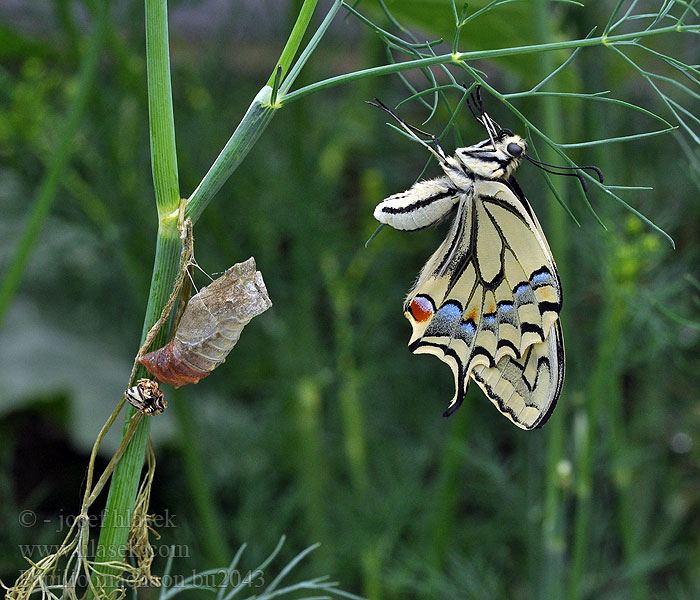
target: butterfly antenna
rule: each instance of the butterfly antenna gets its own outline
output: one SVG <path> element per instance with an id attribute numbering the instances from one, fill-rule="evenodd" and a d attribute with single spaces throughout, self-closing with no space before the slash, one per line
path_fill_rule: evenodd
<path id="1" fill-rule="evenodd" d="M 526 159 L 533 164 L 544 171 L 552 174 L 564 176 L 572 176 L 578 179 L 584 191 L 587 192 L 588 188 L 585 180 L 582 175 L 577 171 L 584 170 L 590 170 L 594 172 L 601 183 L 603 183 L 603 175 L 601 170 L 595 166 L 583 166 L 579 167 L 575 166 L 563 166 L 550 164 L 535 159 L 525 154 Z M 561 172 L 563 171 L 570 171 L 568 172 Z"/>
<path id="2" fill-rule="evenodd" d="M 477 85 L 474 91 L 471 92 L 467 98 L 467 103 L 469 107 L 472 114 L 477 121 L 481 122 L 481 117 L 484 113 L 482 96 L 481 93 L 481 85 Z"/>
<path id="3" fill-rule="evenodd" d="M 494 137 L 498 135 L 499 130 L 501 129 L 495 121 L 484 111 L 483 100 L 481 92 L 481 85 L 477 85 L 474 92 L 469 95 L 466 102 L 475 120 L 485 128 L 492 144 L 495 149 L 495 141 Z"/>
<path id="4" fill-rule="evenodd" d="M 483 114 L 484 111 L 483 106 L 482 92 L 481 91 L 482 87 L 481 85 L 477 85 L 474 92 L 476 100 L 476 105 L 481 113 Z"/>
<path id="5" fill-rule="evenodd" d="M 400 118 L 377 98 L 375 97 L 373 101 L 366 101 L 367 104 L 382 109 L 400 124 L 403 129 L 412 137 L 433 153 L 440 162 L 444 162 L 447 155 L 441 147 L 437 138 L 434 134 L 429 133 L 407 123 Z M 421 135 L 428 137 L 435 146 L 435 149 L 428 143 L 421 139 Z"/>
<path id="6" fill-rule="evenodd" d="M 564 170 L 590 170 L 594 172 L 601 183 L 605 180 L 601 169 L 594 165 L 582 166 L 564 166 L 556 165 L 537 160 L 527 155 L 526 158 L 535 164 L 539 166 L 544 166 Z"/>
<path id="7" fill-rule="evenodd" d="M 525 154 L 525 158 L 530 162 L 539 168 L 549 173 L 564 176 L 572 176 L 577 177 L 584 191 L 587 191 L 587 185 L 584 178 L 578 171 L 587 170 L 594 172 L 600 182 L 603 183 L 604 177 L 601 169 L 594 165 L 582 166 L 567 166 L 555 165 L 535 159 Z M 569 172 L 560 172 L 562 171 L 571 171 Z"/>
<path id="8" fill-rule="evenodd" d="M 474 96 L 474 91 L 466 98 L 466 103 L 472 115 L 477 122 L 482 123 L 481 119 L 482 113 L 478 110 Z"/>

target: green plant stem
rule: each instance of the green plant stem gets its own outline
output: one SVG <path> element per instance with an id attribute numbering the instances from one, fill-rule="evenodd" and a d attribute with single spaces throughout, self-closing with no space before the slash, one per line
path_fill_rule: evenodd
<path id="1" fill-rule="evenodd" d="M 145 5 L 146 44 L 149 120 L 152 170 L 158 214 L 161 219 L 179 207 L 180 199 L 171 84 L 168 38 L 167 0 L 146 0 Z"/>
<path id="2" fill-rule="evenodd" d="M 282 78 L 286 77 L 306 31 L 316 6 L 318 0 L 304 0 L 293 28 L 277 63 L 282 69 Z M 267 83 L 267 87 L 272 87 L 276 76 L 276 70 L 274 70 Z"/>
<path id="3" fill-rule="evenodd" d="M 111 482 L 107 499 L 102 527 L 99 538 L 96 558 L 99 563 L 123 558 L 131 522 L 133 508 L 145 455 L 145 451 L 150 429 L 150 419 L 144 418 L 138 425 L 131 441 L 114 471 Z M 178 261 L 181 248 L 181 242 L 175 220 L 170 227 L 162 228 L 158 231 L 153 274 L 141 341 L 160 316 L 161 311 L 172 291 L 172 284 L 178 272 Z M 95 579 L 95 585 L 107 592 L 115 588 L 113 584 L 107 577 L 99 581 Z M 164 327 L 155 338 L 153 345 L 157 347 L 165 343 L 168 333 Z M 127 407 L 125 429 L 134 411 L 133 407 Z M 97 571 L 108 575 L 115 572 L 103 567 Z M 148 375 L 141 366 L 136 377 L 142 377 Z"/>
<path id="4" fill-rule="evenodd" d="M 643 536 L 649 532 L 644 525 L 652 519 L 644 495 L 639 494 L 639 482 L 644 480 L 644 475 L 635 468 L 633 454 L 630 450 L 630 436 L 628 430 L 628 423 L 623 408 L 623 398 L 622 365 L 619 358 L 614 365 L 610 365 L 608 396 L 609 421 L 611 430 L 609 451 L 613 461 L 611 477 L 617 491 L 617 519 L 625 563 L 629 566 L 643 561 L 645 549 L 642 545 Z M 641 569 L 632 569 L 628 591 L 632 600 L 647 600 L 649 596 L 649 588 L 645 571 Z M 629 290 L 633 292 L 632 296 L 625 294 L 625 304 L 633 303 L 637 290 L 636 282 L 630 285 Z M 641 515 L 648 517 L 640 520 Z"/>
<path id="5" fill-rule="evenodd" d="M 283 95 L 279 100 L 279 104 L 286 104 L 294 101 L 321 90 L 364 78 L 398 73 L 407 70 L 451 63 L 456 64 L 478 60 L 499 58 L 510 56 L 596 46 L 600 45 L 611 46 L 617 43 L 661 34 L 681 32 L 695 32 L 699 30 L 700 26 L 694 25 L 687 26 L 671 26 L 645 31 L 622 34 L 611 36 L 599 36 L 573 40 L 507 48 L 466 52 L 453 54 L 446 54 L 375 67 L 333 77 L 303 87 L 293 92 Z"/>
<path id="6" fill-rule="evenodd" d="M 369 487 L 369 481 L 363 409 L 360 400 L 361 385 L 355 355 L 355 341 L 352 306 L 353 290 L 357 289 L 369 266 L 367 252 L 355 256 L 353 263 L 342 273 L 336 256 L 327 255 L 322 262 L 322 269 L 326 282 L 326 288 L 333 306 L 333 325 L 335 353 L 337 357 L 336 369 L 340 377 L 338 395 L 343 421 L 343 431 L 346 457 L 350 468 L 350 474 L 353 487 L 358 494 L 366 495 Z"/>
<path id="7" fill-rule="evenodd" d="M 142 344 L 150 329 L 160 316 L 162 309 L 170 295 L 178 269 L 181 244 L 176 218 L 163 219 L 180 204 L 169 66 L 167 0 L 145 0 L 145 10 L 149 111 L 153 178 L 159 217 L 156 252 L 151 285 L 141 339 Z M 130 443 L 115 470 L 110 485 L 103 523 L 98 542 L 97 561 L 104 562 L 124 558 L 135 498 L 137 493 L 150 427 L 150 419 L 143 419 L 139 424 Z M 108 593 L 114 589 L 114 581 L 108 577 L 102 578 L 98 576 L 95 581 L 97 587 Z M 154 340 L 156 347 L 167 339 L 168 331 L 164 326 Z M 124 432 L 135 409 L 127 407 Z M 103 568 L 96 572 L 109 576 L 114 570 Z M 142 366 L 136 376 L 146 375 Z"/>
<path id="8" fill-rule="evenodd" d="M 264 86 L 254 99 L 246 113 L 212 166 L 189 198 L 187 204 L 185 214 L 196 222 L 214 196 L 239 165 L 262 134 L 276 112 L 276 108 L 270 105 L 272 87 Z"/>
<path id="9" fill-rule="evenodd" d="M 73 139 L 82 121 L 88 97 L 94 86 L 99 58 L 105 43 L 111 0 L 106 0 L 99 5 L 94 29 L 84 52 L 77 80 L 77 88 L 68 110 L 58 142 L 51 155 L 47 170 L 36 193 L 29 217 L 8 267 L 0 283 L 0 327 L 1 327 L 10 305 L 19 287 L 29 259 L 38 241 L 41 230 L 50 212 L 60 183 L 73 152 Z"/>
<path id="10" fill-rule="evenodd" d="M 201 437 L 198 433 L 196 425 L 197 421 L 186 390 L 177 390 L 174 395 L 174 401 L 171 405 L 178 424 L 178 445 L 189 492 L 198 521 L 199 527 L 197 533 L 207 558 L 207 563 L 216 565 L 225 564 L 230 557 L 230 553 L 221 517 L 217 509 L 214 494 L 207 475 L 208 470 L 201 451 Z"/>
<path id="11" fill-rule="evenodd" d="M 600 343 L 594 369 L 591 376 L 587 396 L 585 421 L 577 450 L 574 470 L 576 479 L 575 491 L 577 500 L 573 536 L 573 550 L 570 568 L 570 585 L 567 597 L 571 600 L 579 600 L 584 597 L 586 584 L 584 580 L 591 529 L 593 472 L 594 452 L 599 412 L 603 399 L 607 399 L 610 379 L 615 376 L 611 371 L 618 358 L 618 345 L 626 323 L 627 304 L 621 294 L 617 293 L 614 286 L 608 286 L 609 292 L 604 297 L 608 300 L 601 308 L 602 319 L 599 331 Z"/>
<path id="12" fill-rule="evenodd" d="M 179 234 L 176 227 L 180 200 L 178 180 L 168 45 L 167 4 L 166 0 L 146 0 L 146 36 L 149 109 L 153 174 L 159 218 L 159 226 L 153 275 L 141 341 L 158 318 L 170 293 L 177 271 L 180 248 Z M 122 557 L 128 535 L 130 519 L 144 458 L 149 429 L 149 419 L 144 419 L 137 429 L 131 443 L 114 472 L 107 501 L 104 523 L 98 545 L 100 562 Z M 269 123 L 277 107 L 270 106 L 271 87 L 265 86 L 256 97 L 226 145 L 187 203 L 186 215 L 196 221 L 216 193 L 245 157 Z M 294 27 L 295 35 L 302 36 L 308 22 L 313 3 L 305 2 L 298 21 L 302 25 Z M 161 344 L 168 338 L 164 327 L 154 341 L 154 346 Z M 111 582 L 102 580 L 102 588 L 109 591 L 113 588 Z M 134 410 L 127 409 L 127 421 Z M 109 570 L 104 569 L 100 572 L 109 574 Z"/>
<path id="13" fill-rule="evenodd" d="M 547 445 L 544 484 L 544 511 L 541 525 L 542 561 L 536 561 L 536 568 L 540 571 L 538 579 L 541 583 L 540 598 L 561 598 L 564 591 L 564 565 L 565 549 L 563 496 L 557 467 L 563 458 L 566 420 L 564 406 L 560 406 L 553 414 L 546 426 Z M 549 202 L 546 223 L 547 236 L 554 254 L 563 288 L 567 290 L 568 270 L 568 231 L 571 226 L 556 199 L 552 198 Z M 561 139 L 564 132 L 560 98 L 548 96 L 542 98 L 543 128 L 555 139 Z M 532 25 L 537 40 L 552 39 L 555 28 L 547 0 L 535 0 L 533 8 Z M 538 79 L 542 79 L 556 69 L 556 55 L 547 52 L 536 65 Z M 552 184 L 559 195 L 563 195 L 562 182 L 553 179 Z M 545 147 L 542 160 L 552 160 L 552 155 L 548 156 Z M 560 317 L 566 324 L 566 303 Z"/>
<path id="14" fill-rule="evenodd" d="M 273 99 L 273 85 L 277 76 L 277 68 L 275 68 L 266 84 L 257 94 L 243 118 L 227 143 L 187 202 L 186 213 L 195 223 L 214 196 L 254 145 L 271 120 L 275 113 L 281 106 L 277 98 Z M 291 64 L 310 22 L 317 0 L 304 0 L 292 31 L 279 59 L 276 64 L 282 67 L 282 76 L 286 77 Z M 306 61 L 313 48 L 307 48 L 300 60 L 302 63 Z M 316 35 L 322 35 L 329 24 L 325 22 Z M 332 7 L 331 12 L 337 11 L 337 7 Z"/>
<path id="15" fill-rule="evenodd" d="M 294 411 L 298 436 L 298 444 L 295 452 L 298 462 L 298 476 L 300 480 L 300 491 L 303 504 L 306 530 L 310 538 L 320 541 L 329 540 L 327 506 L 325 500 L 328 491 L 329 465 L 324 452 L 322 430 L 322 388 L 317 376 L 308 376 L 299 381 L 296 387 Z M 321 560 L 320 556 L 315 560 Z"/>

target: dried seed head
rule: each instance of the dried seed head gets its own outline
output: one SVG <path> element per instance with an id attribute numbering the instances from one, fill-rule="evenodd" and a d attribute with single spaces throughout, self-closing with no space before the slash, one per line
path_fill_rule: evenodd
<path id="1" fill-rule="evenodd" d="M 154 416 L 160 414 L 166 409 L 168 405 L 163 393 L 159 388 L 158 382 L 145 378 L 137 381 L 137 385 L 130 388 L 125 392 L 125 396 L 129 403 L 142 413 L 149 416 Z"/>

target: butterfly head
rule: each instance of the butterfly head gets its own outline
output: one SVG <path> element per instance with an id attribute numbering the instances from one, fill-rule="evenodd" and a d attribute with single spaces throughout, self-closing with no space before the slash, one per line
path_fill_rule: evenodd
<path id="1" fill-rule="evenodd" d="M 456 156 L 465 168 L 467 170 L 480 177 L 488 179 L 509 179 L 519 166 L 527 151 L 527 143 L 523 138 L 506 129 L 491 130 L 487 127 L 490 137 L 476 145 L 457 149 Z"/>

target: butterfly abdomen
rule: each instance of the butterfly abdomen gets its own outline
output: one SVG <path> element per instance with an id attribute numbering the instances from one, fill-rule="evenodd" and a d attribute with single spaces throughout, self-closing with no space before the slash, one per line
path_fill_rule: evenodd
<path id="1" fill-rule="evenodd" d="M 460 199 L 460 190 L 451 185 L 450 180 L 445 177 L 418 182 L 408 190 L 388 197 L 375 208 L 374 215 L 378 221 L 400 230 L 417 230 L 433 225 L 442 219 L 453 209 Z"/>

